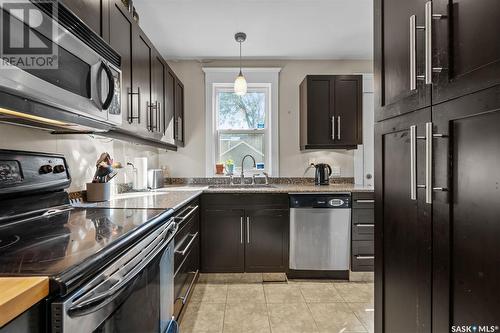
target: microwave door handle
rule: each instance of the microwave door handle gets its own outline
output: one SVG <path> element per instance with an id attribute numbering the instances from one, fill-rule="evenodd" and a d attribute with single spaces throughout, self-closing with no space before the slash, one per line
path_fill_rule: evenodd
<path id="1" fill-rule="evenodd" d="M 108 81 L 108 93 L 106 98 L 102 105 L 102 110 L 107 110 L 109 107 L 111 103 L 114 96 L 115 85 L 114 78 L 114 77 L 108 65 L 103 62 L 101 64 L 101 68 L 106 74 Z"/>

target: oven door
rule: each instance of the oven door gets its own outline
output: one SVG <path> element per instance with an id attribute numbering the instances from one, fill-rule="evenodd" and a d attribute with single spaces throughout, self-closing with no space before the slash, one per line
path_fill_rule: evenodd
<path id="1" fill-rule="evenodd" d="M 30 2 L 23 3 L 23 11 L 34 11 L 41 16 L 41 22 L 51 22 L 34 27 L 24 23 L 16 13 L 17 7 L 10 10 L 5 4 L 0 11 L 4 25 L 9 25 L 9 42 L 14 45 L 25 45 L 23 48 L 9 49 L 11 53 L 7 55 L 5 48 L 0 66 L 2 73 L 0 80 L 0 89 L 16 95 L 70 112 L 115 125 L 121 123 L 120 106 L 121 71 L 97 53 L 44 12 Z M 36 50 L 26 46 L 25 38 L 27 34 L 39 44 L 46 46 L 47 53 L 39 54 L 33 54 Z M 57 121 L 57 112 L 53 116 Z"/>
<path id="2" fill-rule="evenodd" d="M 177 229 L 176 223 L 172 220 L 135 245 L 126 253 L 114 262 L 87 284 L 75 292 L 68 299 L 52 303 L 52 332 L 138 332 L 151 333 L 176 332 L 177 324 L 172 320 L 173 308 L 173 266 L 174 244 L 173 238 Z"/>

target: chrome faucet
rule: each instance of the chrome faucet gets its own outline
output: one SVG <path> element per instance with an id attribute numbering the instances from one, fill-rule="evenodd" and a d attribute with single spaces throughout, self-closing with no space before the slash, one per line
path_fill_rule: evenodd
<path id="1" fill-rule="evenodd" d="M 253 161 L 253 165 L 254 169 L 256 167 L 256 163 L 255 159 L 252 155 L 248 154 L 242 158 L 241 167 L 241 177 L 240 175 L 241 181 L 241 185 L 245 184 L 244 183 L 244 162 L 247 157 L 250 157 Z"/>

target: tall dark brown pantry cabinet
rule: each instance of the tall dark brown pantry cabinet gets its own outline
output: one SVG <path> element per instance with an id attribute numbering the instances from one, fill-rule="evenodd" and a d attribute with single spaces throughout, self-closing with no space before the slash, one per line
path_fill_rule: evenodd
<path id="1" fill-rule="evenodd" d="M 500 323 L 500 232 L 500 47 L 498 41 L 500 30 L 500 4 L 493 0 L 413 1 L 375 0 L 375 73 L 376 89 L 375 162 L 375 333 L 429 333 L 458 332 L 462 329 L 469 329 L 473 332 L 495 332 Z"/>

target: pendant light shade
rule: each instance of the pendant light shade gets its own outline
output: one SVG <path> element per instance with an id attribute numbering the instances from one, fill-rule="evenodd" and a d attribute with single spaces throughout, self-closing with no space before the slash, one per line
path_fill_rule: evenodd
<path id="1" fill-rule="evenodd" d="M 247 84 L 246 80 L 241 71 L 240 71 L 239 75 L 236 78 L 234 84 L 234 93 L 237 95 L 242 96 L 246 94 L 247 90 Z"/>
<path id="2" fill-rule="evenodd" d="M 234 91 L 236 95 L 242 96 L 246 94 L 247 92 L 247 83 L 245 78 L 242 72 L 242 62 L 241 49 L 241 45 L 246 39 L 246 34 L 242 32 L 238 32 L 240 33 L 235 34 L 235 40 L 239 43 L 240 49 L 240 70 L 238 75 L 235 80 L 234 85 Z"/>

